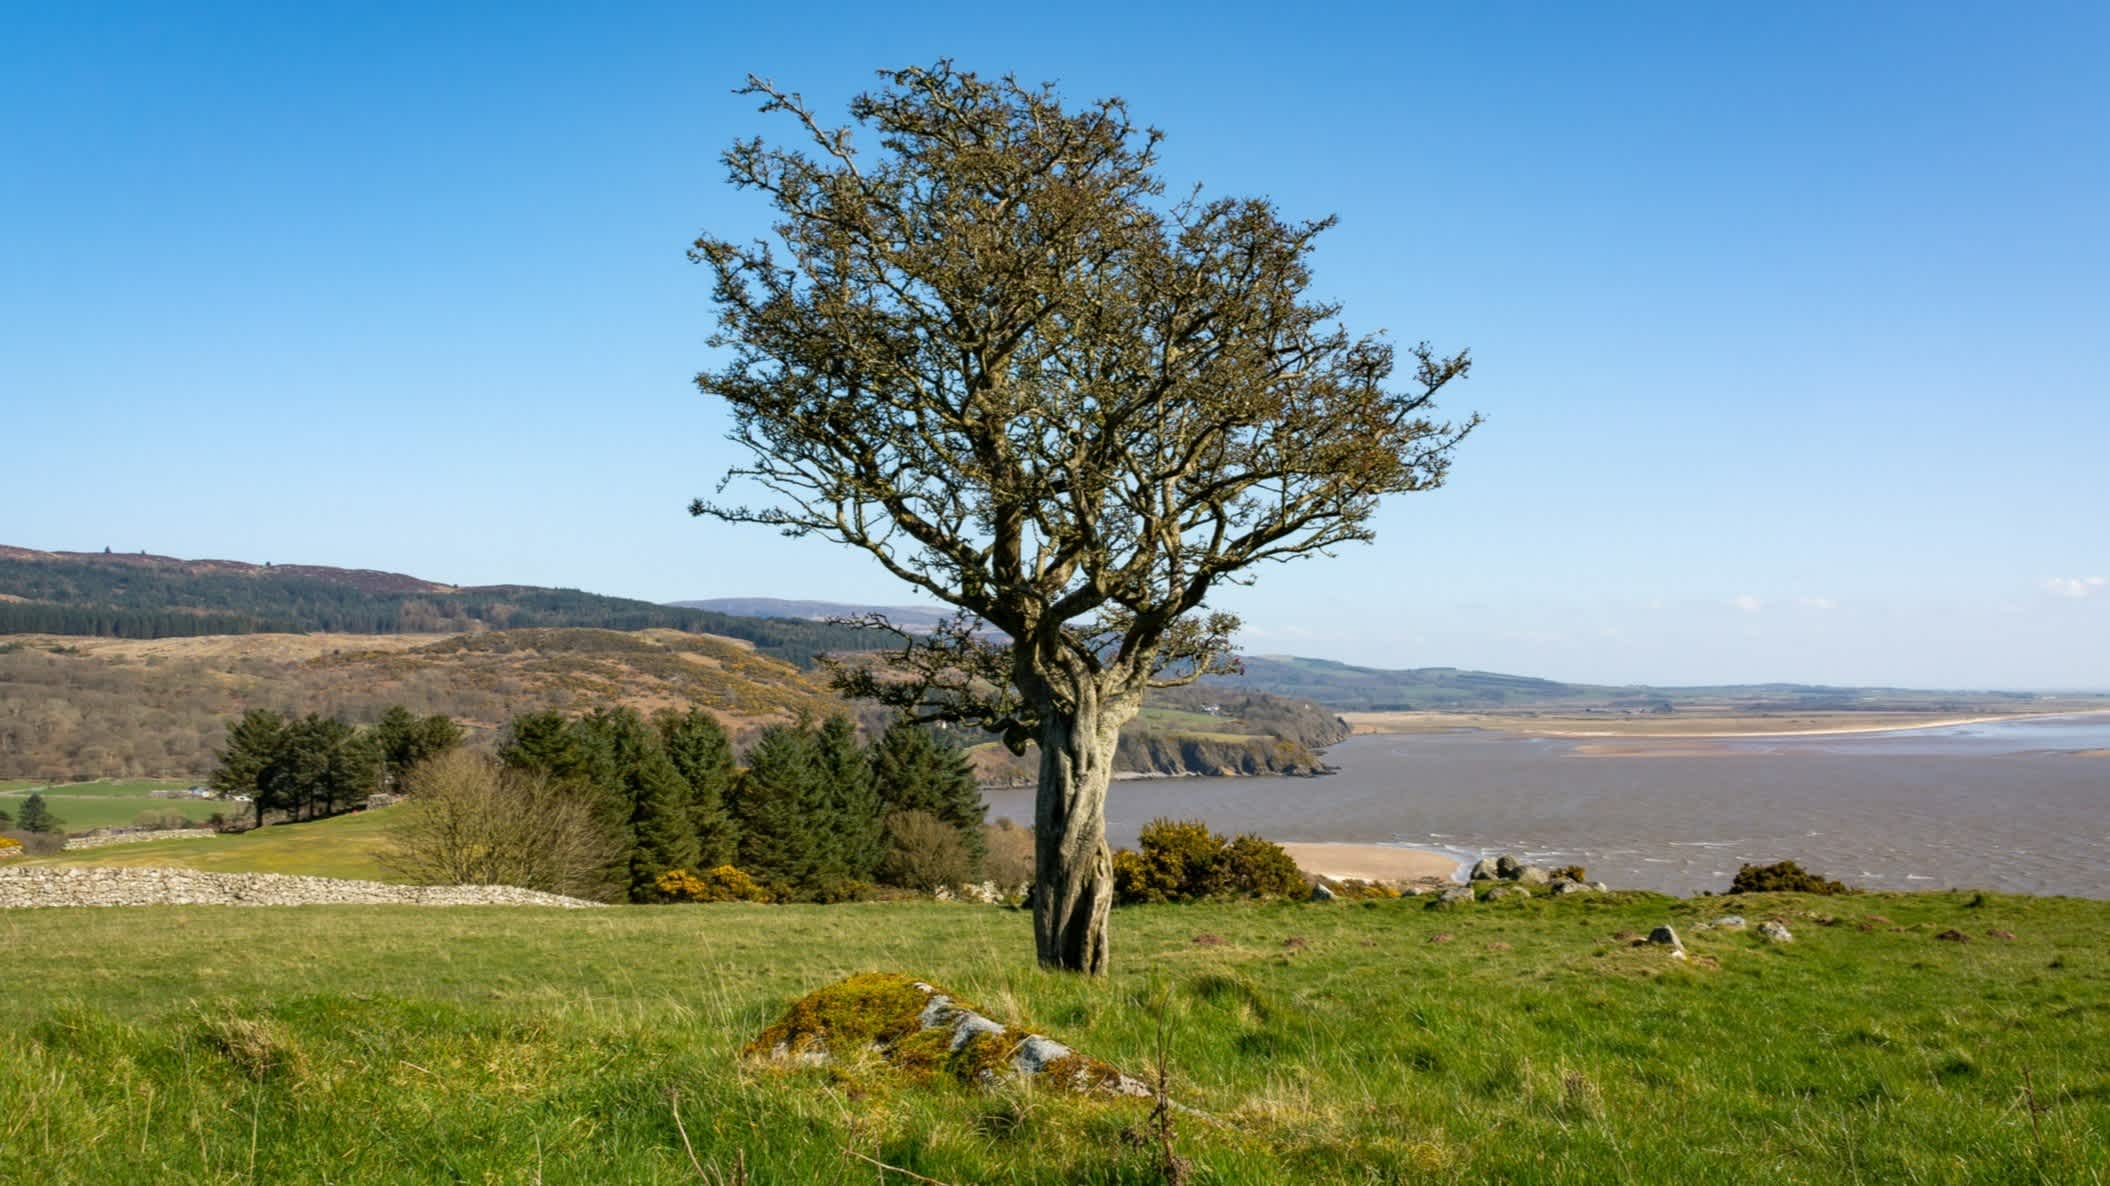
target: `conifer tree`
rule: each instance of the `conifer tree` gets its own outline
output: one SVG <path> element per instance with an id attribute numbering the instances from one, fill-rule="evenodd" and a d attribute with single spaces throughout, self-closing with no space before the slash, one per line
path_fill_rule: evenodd
<path id="1" fill-rule="evenodd" d="M 250 796 L 256 812 L 256 822 L 261 825 L 264 806 L 262 789 L 265 773 L 278 759 L 283 746 L 287 722 L 279 713 L 263 709 L 251 709 L 227 726 L 225 744 L 217 756 L 217 765 L 207 784 L 223 798 Z"/>
<path id="2" fill-rule="evenodd" d="M 909 720 L 896 720 L 872 747 L 870 757 L 884 814 L 911 811 L 924 811 L 959 830 L 963 843 L 978 865 L 986 850 L 981 830 L 987 810 L 964 752 Z"/>
<path id="3" fill-rule="evenodd" d="M 645 751 L 630 778 L 633 808 L 629 828 L 636 841 L 630 855 L 630 896 L 633 901 L 648 901 L 656 897 L 656 883 L 659 876 L 673 869 L 695 869 L 698 864 L 698 847 L 689 812 L 689 786 L 665 753 L 655 746 Z"/>
<path id="4" fill-rule="evenodd" d="M 51 813 L 41 793 L 31 793 L 22 806 L 19 822 L 20 830 L 30 833 L 46 833 L 58 831 L 63 827 L 63 822 Z"/>
<path id="5" fill-rule="evenodd" d="M 885 850 L 882 808 L 869 761 L 857 739 L 855 723 L 840 713 L 825 720 L 815 738 L 822 793 L 818 823 L 824 835 L 821 874 L 834 880 L 871 881 Z"/>
<path id="6" fill-rule="evenodd" d="M 554 782 L 585 783 L 591 775 L 588 749 L 583 738 L 571 721 L 556 711 L 542 711 L 517 715 L 509 722 L 498 752 L 499 759 L 509 767 L 540 772 Z"/>
<path id="7" fill-rule="evenodd" d="M 381 759 L 385 784 L 390 789 L 397 788 L 408 771 L 420 762 L 459 745 L 464 737 L 462 728 L 447 716 L 437 714 L 420 718 L 401 705 L 392 705 L 372 728 L 371 734 Z"/>
<path id="8" fill-rule="evenodd" d="M 738 833 L 727 804 L 737 773 L 730 741 L 722 727 L 707 711 L 693 708 L 685 713 L 665 712 L 656 719 L 662 747 L 687 784 L 689 817 L 698 847 L 697 863 L 700 868 L 713 868 L 736 860 Z"/>
<path id="9" fill-rule="evenodd" d="M 739 779 L 731 807 L 739 829 L 738 866 L 759 880 L 783 890 L 810 890 L 821 867 L 819 837 L 813 821 L 825 799 L 820 785 L 821 775 L 817 740 L 807 725 L 779 725 L 766 727 L 748 754 L 748 766 Z"/>

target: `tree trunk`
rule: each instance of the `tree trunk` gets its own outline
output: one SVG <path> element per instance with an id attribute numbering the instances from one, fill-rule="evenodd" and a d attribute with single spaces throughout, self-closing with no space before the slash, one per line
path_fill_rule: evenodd
<path id="1" fill-rule="evenodd" d="M 1036 807 L 1034 916 L 1038 960 L 1043 967 L 1103 976 L 1108 970 L 1108 918 L 1114 891 L 1110 851 L 1105 838 L 1105 805 L 1119 729 L 1138 707 L 1132 697 L 1104 701 L 1083 697 L 1073 710 L 1043 712 L 1038 741 L 1041 761 Z"/>

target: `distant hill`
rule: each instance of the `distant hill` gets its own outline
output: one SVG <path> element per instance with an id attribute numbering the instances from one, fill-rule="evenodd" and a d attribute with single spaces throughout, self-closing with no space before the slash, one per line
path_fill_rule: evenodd
<path id="1" fill-rule="evenodd" d="M 797 600 L 766 597 L 731 597 L 670 602 L 671 606 L 756 618 L 820 621 L 837 618 L 858 617 L 874 613 L 883 614 L 894 625 L 920 630 L 934 626 L 952 616 L 950 611 L 928 607 L 874 606 L 813 600 Z"/>
<path id="2" fill-rule="evenodd" d="M 139 639 L 266 633 L 424 634 L 529 628 L 667 629 L 742 639 L 767 655 L 808 666 L 817 654 L 875 646 L 873 634 L 790 615 L 753 617 L 561 589 L 516 585 L 461 587 L 402 574 L 308 565 L 270 565 L 221 560 L 190 560 L 148 554 L 47 552 L 0 545 L 0 635 L 36 633 Z"/>
<path id="3" fill-rule="evenodd" d="M 1577 684 L 1456 668 L 1377 669 L 1320 659 L 1269 655 L 1244 657 L 1244 675 L 1211 679 L 1213 686 L 1262 692 L 1310 701 L 1338 711 L 1430 711 L 1613 710 L 1625 712 L 1713 710 L 1742 711 L 1923 711 L 2022 710 L 2043 698 L 2027 692 L 1937 690 L 1786 684 L 1669 687 Z"/>

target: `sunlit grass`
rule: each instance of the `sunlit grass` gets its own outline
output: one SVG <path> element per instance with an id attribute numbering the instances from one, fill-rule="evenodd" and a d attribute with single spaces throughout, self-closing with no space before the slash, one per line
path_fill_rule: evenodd
<path id="1" fill-rule="evenodd" d="M 897 1082 L 870 1070 L 779 1072 L 743 1066 L 735 1051 L 797 995 L 855 970 L 906 970 L 1135 1072 L 1148 1072 L 1160 1017 L 1169 1032 L 1176 1095 L 1220 1121 L 1184 1121 L 1176 1141 L 1207 1182 L 2101 1182 L 2110 1171 L 2110 956 L 2101 945 L 2110 903 L 1935 894 L 1735 900 L 1739 913 L 1786 918 L 1798 941 L 1777 948 L 1749 933 L 1691 931 L 1726 904 L 1639 896 L 1502 903 L 1448 913 L 1405 902 L 1135 908 L 1115 914 L 1116 975 L 1099 982 L 1034 969 L 1027 915 L 998 908 L 912 903 L 811 907 L 729 906 L 603 910 L 357 908 L 22 911 L 0 915 L 12 1034 L 0 1072 L 0 1164 L 10 1182 L 699 1182 L 675 1123 L 676 1109 L 703 1166 L 729 1168 L 743 1153 L 757 1183 L 878 1182 L 877 1172 L 840 1154 L 844 1146 L 949 1183 L 1151 1182 L 1148 1157 L 1121 1137 L 1146 1115 L 1138 1105 Z M 1668 920 L 1686 929 L 1694 958 L 1681 964 L 1613 937 Z"/>
<path id="2" fill-rule="evenodd" d="M 379 860 L 392 814 L 386 807 L 307 823 L 272 826 L 243 833 L 117 845 L 73 852 L 30 863 L 59 865 L 170 866 L 231 873 L 277 873 L 380 881 L 400 880 L 383 868 Z M 242 808 L 241 804 L 219 804 L 219 808 Z"/>

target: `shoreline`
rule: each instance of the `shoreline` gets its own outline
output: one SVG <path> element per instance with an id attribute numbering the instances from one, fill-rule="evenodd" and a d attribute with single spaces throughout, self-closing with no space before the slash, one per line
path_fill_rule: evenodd
<path id="1" fill-rule="evenodd" d="M 1279 846 L 1308 874 L 1335 880 L 1354 880 L 1380 882 L 1457 882 L 1459 872 L 1468 866 L 1471 860 L 1454 851 L 1372 842 L 1279 842 Z"/>

